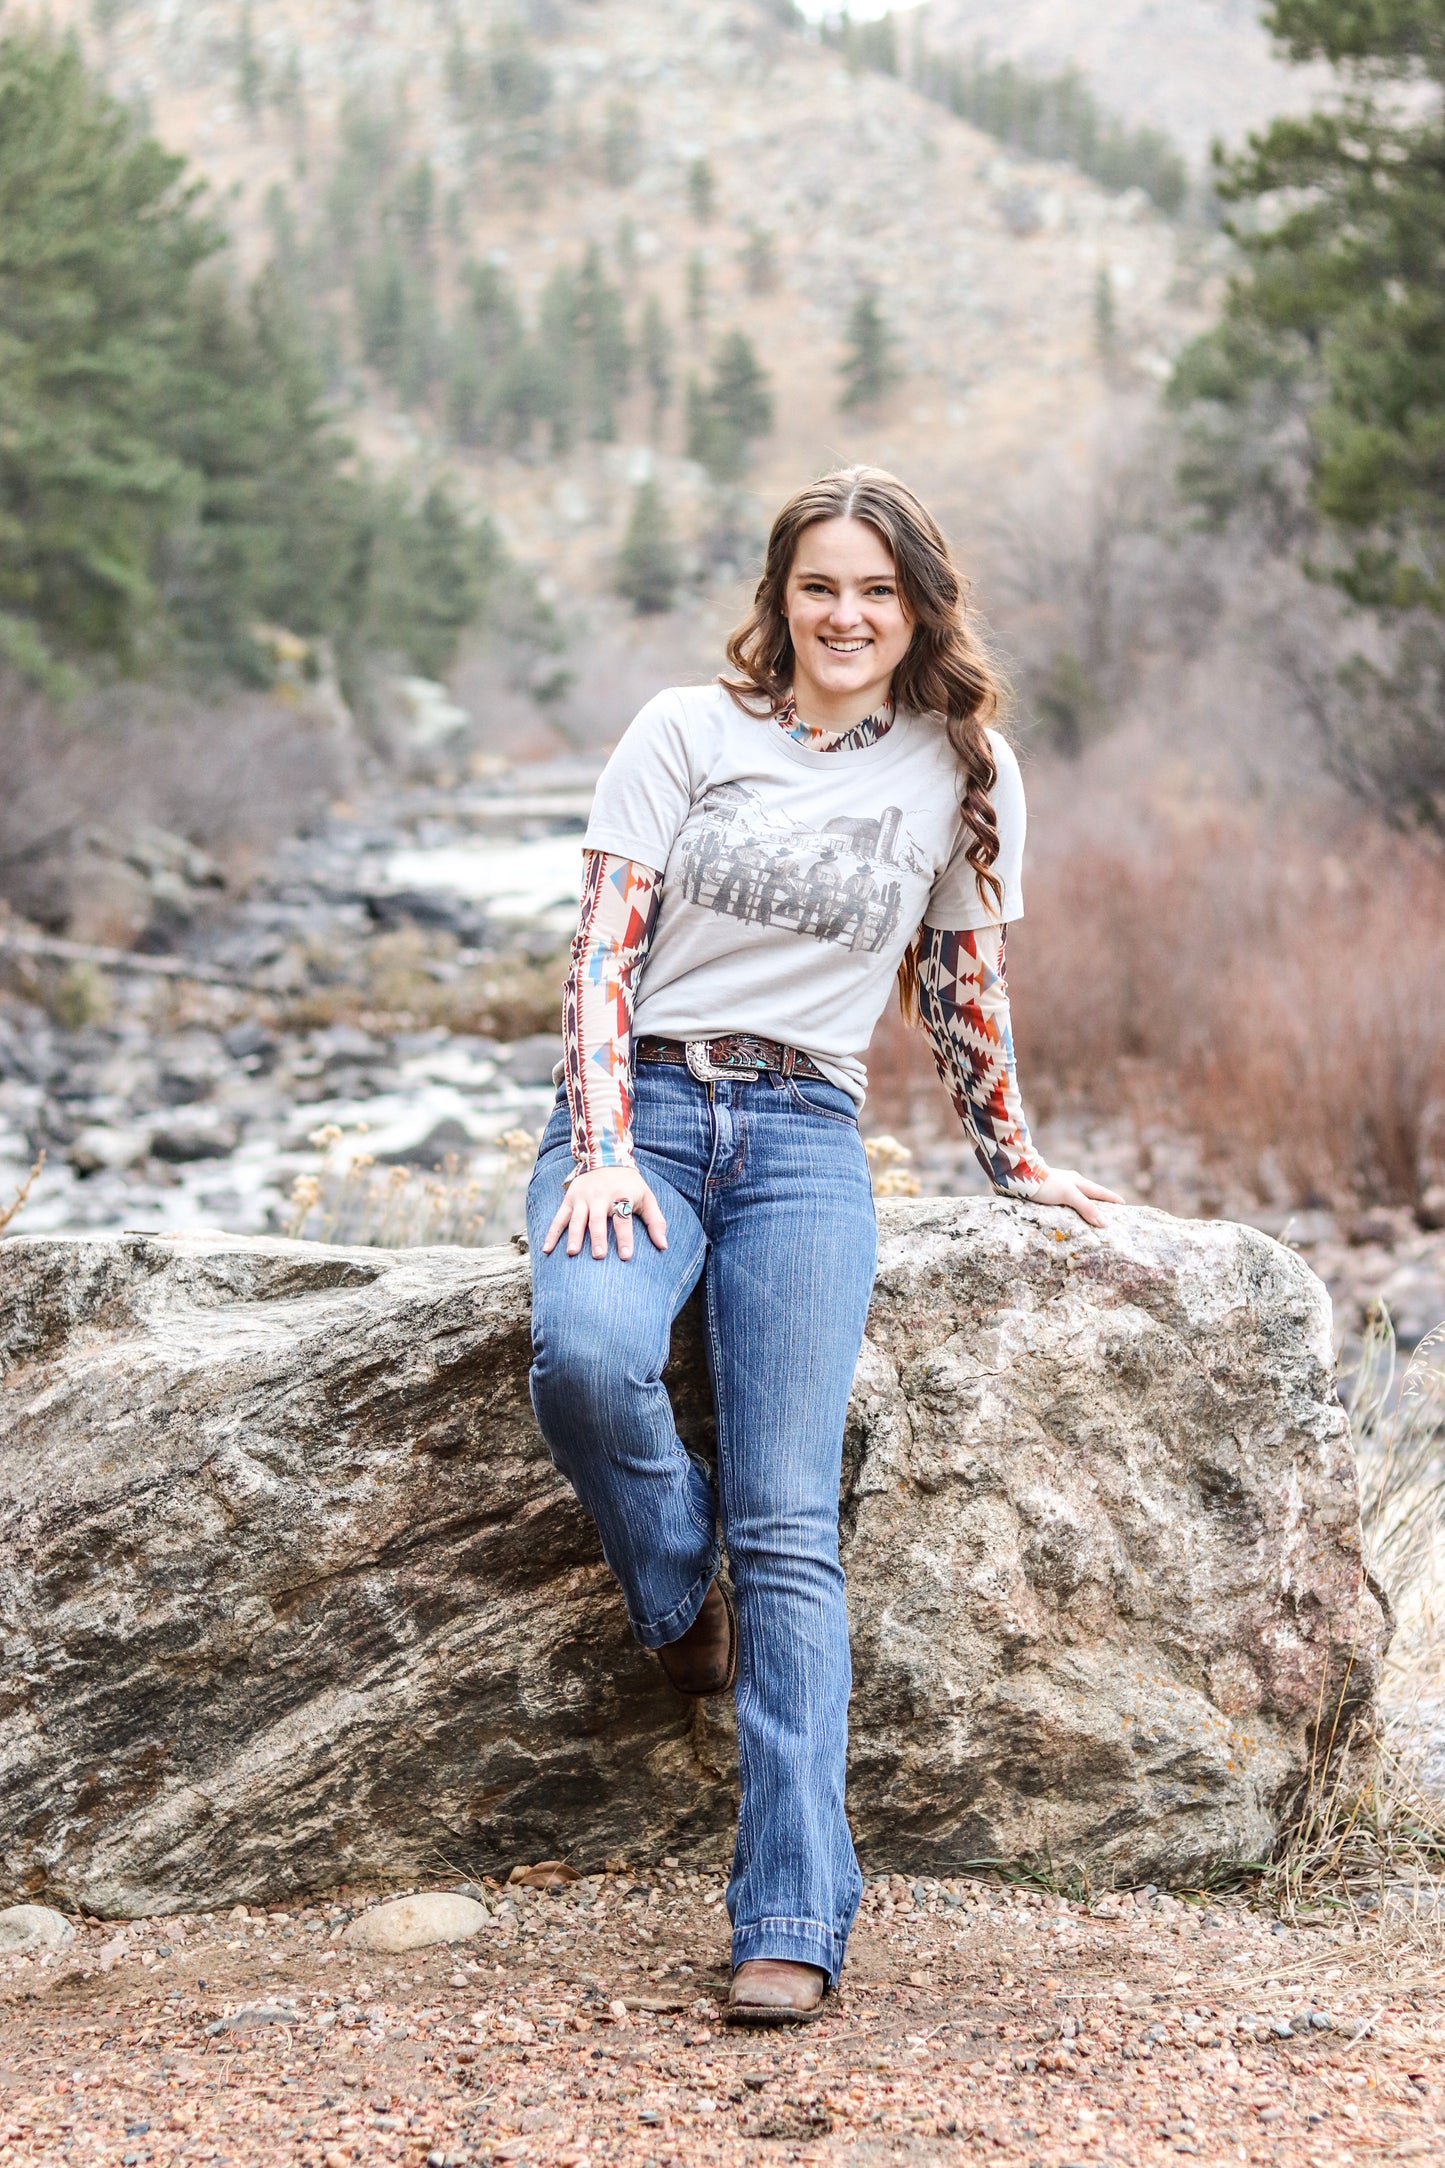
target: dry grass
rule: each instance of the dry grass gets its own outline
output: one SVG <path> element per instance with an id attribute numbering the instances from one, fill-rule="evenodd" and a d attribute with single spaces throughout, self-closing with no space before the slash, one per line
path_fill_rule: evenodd
<path id="1" fill-rule="evenodd" d="M 346 1022 L 383 1033 L 436 1027 L 510 1041 L 541 1032 L 559 1032 L 567 952 L 539 961 L 523 956 L 492 959 L 472 966 L 457 962 L 458 944 L 453 936 L 408 927 L 382 934 L 344 957 L 315 956 L 311 961 L 321 982 L 284 1004 L 278 1020 L 284 1029 L 300 1031 Z"/>
<path id="2" fill-rule="evenodd" d="M 399 1166 L 379 1170 L 366 1152 L 337 1165 L 334 1154 L 345 1133 L 330 1123 L 311 1135 L 319 1157 L 315 1171 L 296 1177 L 291 1193 L 292 1215 L 284 1230 L 289 1236 L 342 1245 L 374 1246 L 396 1249 L 438 1245 L 480 1247 L 507 1241 L 522 1223 L 522 1200 L 538 1142 L 531 1132 L 515 1128 L 498 1137 L 496 1150 L 477 1172 L 450 1154 L 430 1176 Z"/>
<path id="3" fill-rule="evenodd" d="M 0 1236 L 8 1229 L 22 1211 L 45 1164 L 47 1154 L 42 1150 L 8 1205 L 0 1207 Z"/>
<path id="4" fill-rule="evenodd" d="M 1401 1378 L 1389 1316 L 1377 1311 L 1367 1331 L 1359 1363 L 1344 1389 L 1360 1464 L 1364 1563 L 1376 1585 L 1387 1590 L 1398 1622 L 1386 1682 L 1384 1715 L 1378 1722 L 1316 1711 L 1314 1764 L 1293 1828 L 1264 1878 L 1263 1893 L 1290 1920 L 1349 1915 L 1372 1948 L 1372 1963 L 1385 1951 L 1394 1964 L 1427 1969 L 1445 1960 L 1445 1798 L 1426 1772 L 1426 1746 L 1438 1712 L 1442 1643 L 1437 1613 L 1441 1540 L 1445 1525 L 1445 1375 L 1431 1359 L 1445 1343 L 1445 1325 L 1422 1342 Z"/>

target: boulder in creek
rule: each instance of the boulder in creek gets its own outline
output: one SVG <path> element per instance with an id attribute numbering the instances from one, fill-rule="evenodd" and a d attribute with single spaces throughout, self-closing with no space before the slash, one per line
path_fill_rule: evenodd
<path id="1" fill-rule="evenodd" d="M 684 1704 L 631 1638 L 592 1528 L 547 1457 L 527 1404 L 529 1267 L 515 1249 L 382 1251 L 226 1236 L 121 1235 L 0 1242 L 0 1876 L 7 1893 L 117 1917 L 283 1898 L 338 1884 L 505 1871 L 520 1858 L 719 1860 L 736 1802 L 730 1704 Z M 1318 1741 L 1368 1721 L 1388 1625 L 1362 1569 L 1353 1446 L 1333 1388 L 1327 1293 L 1297 1256 L 1251 1229 L 1120 1208 L 1101 1234 L 1063 1214 L 986 1198 L 882 1204 L 880 1268 L 849 1418 L 841 1515 L 854 1643 L 850 1811 L 865 1867 L 942 1874 L 997 1860 L 1085 1867 L 1096 1884 L 1189 1880 L 1268 1851 L 1308 1775 Z M 701 1344 L 691 1309 L 676 1332 L 669 1378 L 683 1438 L 708 1451 L 711 1418 Z"/>

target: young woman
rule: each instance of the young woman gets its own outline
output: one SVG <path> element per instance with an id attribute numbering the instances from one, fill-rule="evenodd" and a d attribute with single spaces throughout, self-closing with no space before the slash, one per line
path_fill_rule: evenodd
<path id="1" fill-rule="evenodd" d="M 754 608 L 727 645 L 732 677 L 660 694 L 637 715 L 602 774 L 585 838 L 583 900 L 564 1003 L 565 1077 L 530 1186 L 535 1412 L 553 1457 L 594 1519 L 636 1635 L 683 1694 L 735 1691 L 742 1798 L 728 1902 L 734 1968 L 728 2016 L 736 2023 L 807 2021 L 839 1974 L 862 1885 L 844 1808 L 849 1649 L 837 1525 L 842 1430 L 874 1274 L 877 1227 L 857 1120 L 866 1081 L 861 1059 L 896 975 L 992 1184 L 1008 1195 L 1072 1208 L 1094 1226 L 1115 1194 L 1039 1159 L 1018 1100 L 1004 971 L 1004 925 L 1019 915 L 1025 805 L 1015 756 L 988 724 L 998 697 L 943 536 L 916 496 L 886 472 L 859 467 L 833 474 L 797 493 L 775 520 Z M 678 1439 L 662 1375 L 674 1318 L 701 1276 L 717 1421 L 717 1485 Z M 732 1589 L 718 1578 L 720 1520 Z"/>

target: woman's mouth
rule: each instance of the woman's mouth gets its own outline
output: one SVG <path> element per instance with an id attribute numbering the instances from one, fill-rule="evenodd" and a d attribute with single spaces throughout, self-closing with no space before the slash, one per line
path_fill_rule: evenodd
<path id="1" fill-rule="evenodd" d="M 829 638 L 823 635 L 822 644 L 831 652 L 842 655 L 849 655 L 862 652 L 871 645 L 871 641 L 865 638 L 846 640 Z"/>

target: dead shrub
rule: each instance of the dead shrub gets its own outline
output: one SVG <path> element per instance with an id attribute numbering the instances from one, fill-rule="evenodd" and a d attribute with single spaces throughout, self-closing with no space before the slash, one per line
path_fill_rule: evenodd
<path id="1" fill-rule="evenodd" d="M 1145 835 L 1128 850 L 1085 848 L 1043 859 L 1031 880 L 1028 917 L 1013 939 L 1011 960 L 1025 1078 L 1040 1070 L 1056 1089 L 1196 1135 L 1206 1156 L 1262 1196 L 1289 1202 L 1368 1200 L 1417 1206 L 1445 1153 L 1445 864 L 1427 845 L 1363 822 L 1322 844 L 1302 829 L 1266 828 L 1258 816 L 1219 813 L 1188 828 Z"/>
<path id="2" fill-rule="evenodd" d="M 1257 1199 L 1274 1204 L 1388 1202 L 1416 1208 L 1445 1163 L 1445 858 L 1429 841 L 1318 809 L 1272 820 L 1264 808 L 1212 804 L 1205 783 L 1146 774 L 1136 789 L 1107 787 L 1083 770 L 1040 760 L 1029 771 L 1034 805 L 1024 919 L 1009 933 L 1008 958 L 1022 1090 L 1032 1116 L 1076 1109 L 1198 1139 L 1204 1159 Z M 901 1130 L 945 1131 L 954 1123 L 920 1032 L 905 1030 L 892 1008 L 870 1048 L 870 1118 Z"/>
<path id="3" fill-rule="evenodd" d="M 6 783 L 0 798 L 0 896 L 29 919 L 59 927 L 67 920 L 67 865 L 76 840 L 91 826 L 123 831 L 148 825 L 178 835 L 215 854 L 235 871 L 320 813 L 346 784 L 351 768 L 350 745 L 330 709 L 313 711 L 266 694 L 231 694 L 210 703 L 193 696 L 142 687 L 110 688 L 61 711 L 8 675 L 0 674 L 0 768 Z"/>

